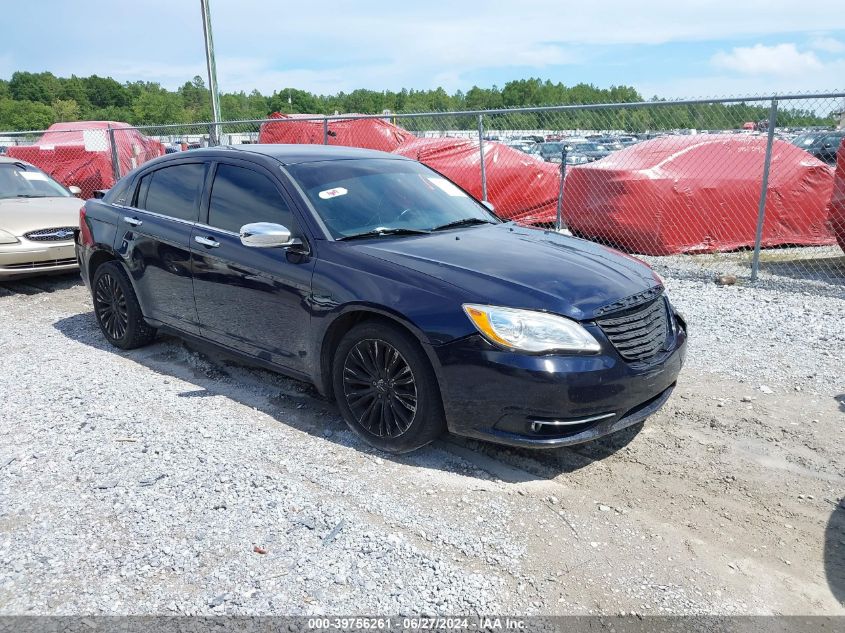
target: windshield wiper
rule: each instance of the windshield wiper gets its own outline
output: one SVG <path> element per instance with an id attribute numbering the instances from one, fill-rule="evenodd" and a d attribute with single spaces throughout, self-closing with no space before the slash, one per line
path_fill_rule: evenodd
<path id="1" fill-rule="evenodd" d="M 50 196 L 37 194 L 17 194 L 16 197 L 21 198 L 45 198 Z"/>
<path id="2" fill-rule="evenodd" d="M 464 218 L 430 229 L 433 231 L 439 231 L 462 226 L 467 226 L 481 224 L 496 224 L 492 221 L 479 218 Z"/>
<path id="3" fill-rule="evenodd" d="M 348 235 L 336 238 L 336 241 L 341 241 L 389 235 L 418 235 L 431 233 L 430 231 L 418 229 L 400 228 L 393 228 L 381 227 L 373 230 L 357 234 Z"/>

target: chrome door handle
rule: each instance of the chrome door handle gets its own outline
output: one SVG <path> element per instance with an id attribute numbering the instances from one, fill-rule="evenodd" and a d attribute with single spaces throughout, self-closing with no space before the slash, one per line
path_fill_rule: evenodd
<path id="1" fill-rule="evenodd" d="M 194 240 L 198 243 L 207 247 L 214 248 L 219 247 L 220 243 L 214 239 L 200 236 L 195 236 Z"/>
<path id="2" fill-rule="evenodd" d="M 134 227 L 136 227 L 141 226 L 143 222 L 137 218 L 126 216 L 128 217 L 124 217 L 124 221 L 128 224 Z"/>

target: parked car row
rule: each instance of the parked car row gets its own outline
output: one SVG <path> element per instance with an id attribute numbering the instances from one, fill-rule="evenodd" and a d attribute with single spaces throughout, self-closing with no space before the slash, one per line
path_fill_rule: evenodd
<path id="1" fill-rule="evenodd" d="M 618 150 L 644 140 L 646 135 L 641 138 L 631 135 L 601 135 L 595 134 L 581 137 L 570 136 L 566 137 L 556 135 L 548 137 L 546 141 L 538 142 L 534 141 L 537 137 L 524 137 L 510 138 L 501 142 L 508 146 L 521 151 L 542 161 L 560 164 L 564 159 L 568 165 L 577 165 L 586 164 L 603 158 Z"/>
<path id="2" fill-rule="evenodd" d="M 565 151 L 567 165 L 577 165 L 586 164 L 608 156 L 613 152 L 643 141 L 661 137 L 674 136 L 679 132 L 658 132 L 634 135 L 620 134 L 594 134 L 582 136 L 565 136 L 557 134 L 546 135 L 545 139 L 536 135 L 507 137 L 489 136 L 486 140 L 495 140 L 543 161 L 560 164 Z M 821 161 L 831 165 L 835 165 L 837 149 L 845 135 L 845 130 L 790 130 L 785 128 L 776 130 L 776 137 L 789 142 L 805 150 Z M 742 130 L 694 130 L 696 134 L 717 134 L 746 133 L 760 135 L 765 133 L 765 129 L 755 125 Z M 683 131 L 684 136 L 691 131 Z"/>

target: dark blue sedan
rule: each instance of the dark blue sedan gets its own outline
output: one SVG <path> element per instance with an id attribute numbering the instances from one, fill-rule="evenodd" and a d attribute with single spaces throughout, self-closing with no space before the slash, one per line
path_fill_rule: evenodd
<path id="1" fill-rule="evenodd" d="M 152 342 L 158 329 L 214 344 L 250 361 L 315 384 L 320 392 L 335 399 L 349 427 L 378 449 L 399 453 L 422 447 L 445 431 L 516 446 L 553 447 L 584 442 L 642 421 L 668 400 L 685 357 L 686 327 L 651 268 L 636 259 L 581 239 L 506 223 L 448 179 L 417 162 L 390 154 L 339 147 L 280 145 L 206 148 L 149 161 L 119 181 L 102 199 L 89 200 L 82 210 L 77 252 L 83 277 L 92 294 L 95 316 L 107 340 L 125 350 Z"/>

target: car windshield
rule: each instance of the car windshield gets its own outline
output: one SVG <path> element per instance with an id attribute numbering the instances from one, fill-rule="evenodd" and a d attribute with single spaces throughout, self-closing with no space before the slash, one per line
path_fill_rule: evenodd
<path id="1" fill-rule="evenodd" d="M 39 169 L 22 163 L 0 163 L 0 199 L 23 198 L 70 197 L 70 192 Z"/>
<path id="2" fill-rule="evenodd" d="M 795 140 L 794 138 L 793 144 L 800 147 L 805 147 L 813 145 L 816 143 L 819 137 L 817 134 L 806 134 L 798 136 Z"/>
<path id="3" fill-rule="evenodd" d="M 397 234 L 432 231 L 443 227 L 501 222 L 496 216 L 450 181 L 417 162 L 391 159 L 362 159 L 310 162 L 288 166 L 287 170 L 302 189 L 333 237 L 339 239 L 362 235 Z"/>

